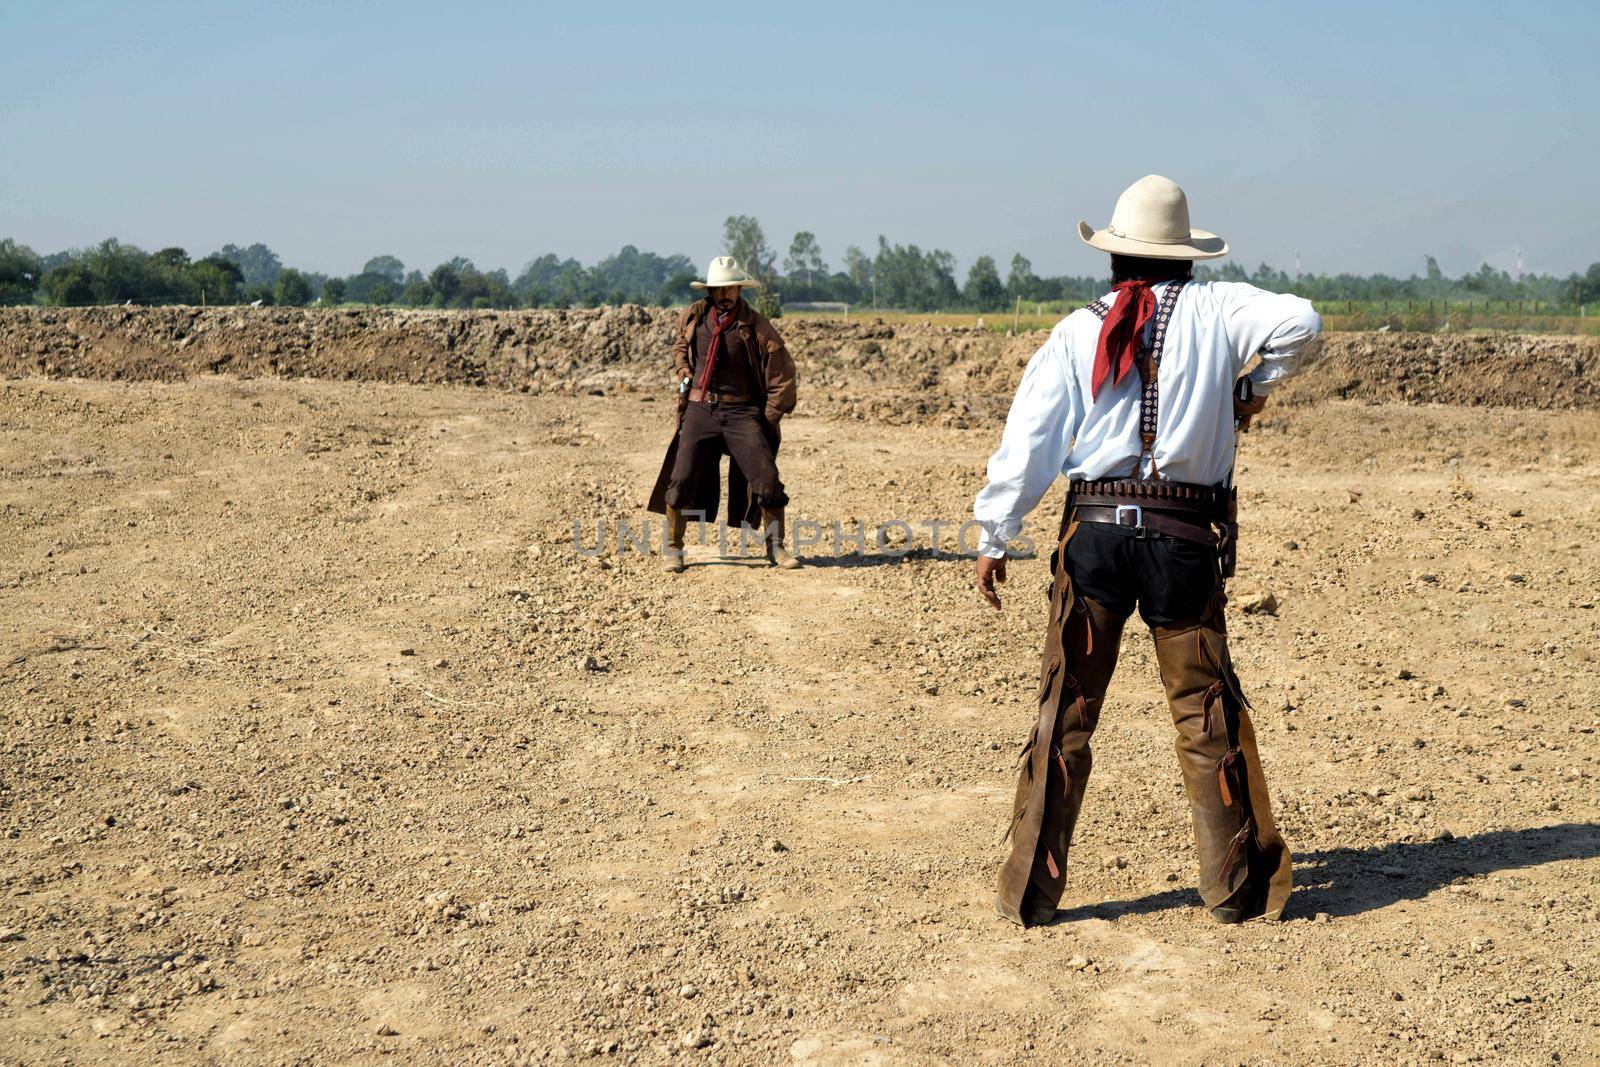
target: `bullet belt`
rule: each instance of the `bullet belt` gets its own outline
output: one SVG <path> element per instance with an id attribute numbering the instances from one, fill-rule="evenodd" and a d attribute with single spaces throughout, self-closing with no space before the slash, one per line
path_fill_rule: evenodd
<path id="1" fill-rule="evenodd" d="M 1194 542 L 1215 548 L 1219 546 L 1219 536 L 1215 527 L 1231 528 L 1236 495 L 1231 488 L 1202 485 L 1163 480 L 1104 480 L 1073 480 L 1068 500 L 1071 520 L 1109 524 L 1133 530 L 1141 537 L 1154 533 Z"/>

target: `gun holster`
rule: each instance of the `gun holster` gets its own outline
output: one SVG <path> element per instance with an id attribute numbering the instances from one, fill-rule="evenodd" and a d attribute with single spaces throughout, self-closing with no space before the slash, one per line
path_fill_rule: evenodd
<path id="1" fill-rule="evenodd" d="M 1237 496 L 1230 493 L 1226 508 L 1224 521 L 1219 523 L 1220 531 L 1217 549 L 1221 576 L 1225 580 L 1233 577 L 1236 569 L 1238 536 L 1237 511 Z"/>

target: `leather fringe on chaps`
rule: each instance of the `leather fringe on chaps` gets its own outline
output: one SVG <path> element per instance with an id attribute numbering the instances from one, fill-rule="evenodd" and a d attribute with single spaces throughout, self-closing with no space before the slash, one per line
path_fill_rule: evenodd
<path id="1" fill-rule="evenodd" d="M 1291 889 L 1290 853 L 1275 827 L 1246 702 L 1228 656 L 1223 620 L 1224 597 L 1220 586 L 1206 617 L 1186 626 L 1154 629 L 1157 659 L 1178 735 L 1177 750 L 1191 806 L 1199 857 L 1201 897 L 1212 916 L 1226 923 L 1261 916 L 1280 918 Z M 1065 547 L 1077 524 L 1066 529 L 1052 561 L 1051 609 L 1042 668 L 1037 722 L 1022 750 L 1012 817 L 1007 834 L 1013 847 L 999 874 L 996 908 L 1004 917 L 1026 926 L 1048 921 L 1062 895 L 1069 848 L 1092 765 L 1090 742 L 1116 662 L 1125 619 L 1075 594 L 1065 564 Z"/>
<path id="2" fill-rule="evenodd" d="M 1153 629 L 1158 664 L 1177 733 L 1176 748 L 1190 803 L 1199 858 L 1201 897 L 1215 919 L 1234 923 L 1257 916 L 1280 919 L 1292 886 L 1291 855 L 1275 824 L 1248 708 L 1227 649 L 1223 609 L 1226 599 L 1220 588 L 1205 619 L 1187 626 Z"/>
<path id="3" fill-rule="evenodd" d="M 1059 901 L 1064 885 L 1068 850 L 1092 765 L 1090 741 L 1117 659 L 1124 621 L 1091 601 L 1076 597 L 1065 564 L 1065 545 L 1076 528 L 1068 528 L 1052 560 L 1051 608 L 1042 667 L 1037 724 L 1021 752 L 1019 776 L 1008 835 L 1013 849 L 1000 872 L 996 908 L 1009 919 L 1027 926 L 1044 920 Z"/>

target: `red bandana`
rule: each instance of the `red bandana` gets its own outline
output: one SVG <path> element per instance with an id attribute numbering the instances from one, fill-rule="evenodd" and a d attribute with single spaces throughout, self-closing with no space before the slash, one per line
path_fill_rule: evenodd
<path id="1" fill-rule="evenodd" d="M 1118 385 L 1134 363 L 1141 344 L 1144 329 L 1155 311 L 1156 301 L 1148 283 L 1142 279 L 1131 279 L 1115 284 L 1112 289 L 1119 295 L 1102 324 L 1096 349 L 1092 381 L 1092 399 L 1096 397 L 1109 376 L 1113 386 Z"/>
<path id="2" fill-rule="evenodd" d="M 723 315 L 714 306 L 707 308 L 712 328 L 712 337 L 702 365 L 697 386 L 703 392 L 709 385 L 721 344 L 722 336 L 726 329 L 732 325 L 736 318 L 737 307 Z"/>

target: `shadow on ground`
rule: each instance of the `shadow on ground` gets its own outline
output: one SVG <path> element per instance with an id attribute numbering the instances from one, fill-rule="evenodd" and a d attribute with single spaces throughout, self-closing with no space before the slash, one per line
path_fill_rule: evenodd
<path id="1" fill-rule="evenodd" d="M 1350 916 L 1423 897 L 1456 881 L 1484 874 L 1557 862 L 1600 857 L 1600 823 L 1566 823 L 1543 827 L 1493 831 L 1471 836 L 1416 842 L 1396 842 L 1365 849 L 1340 848 L 1295 855 L 1295 893 L 1291 896 L 1286 917 L 1308 917 L 1323 912 L 1333 917 Z M 1057 912 L 1056 922 L 1146 914 L 1179 907 L 1198 907 L 1202 903 L 1195 889 L 1185 887 L 1131 899 L 1083 905 Z"/>

